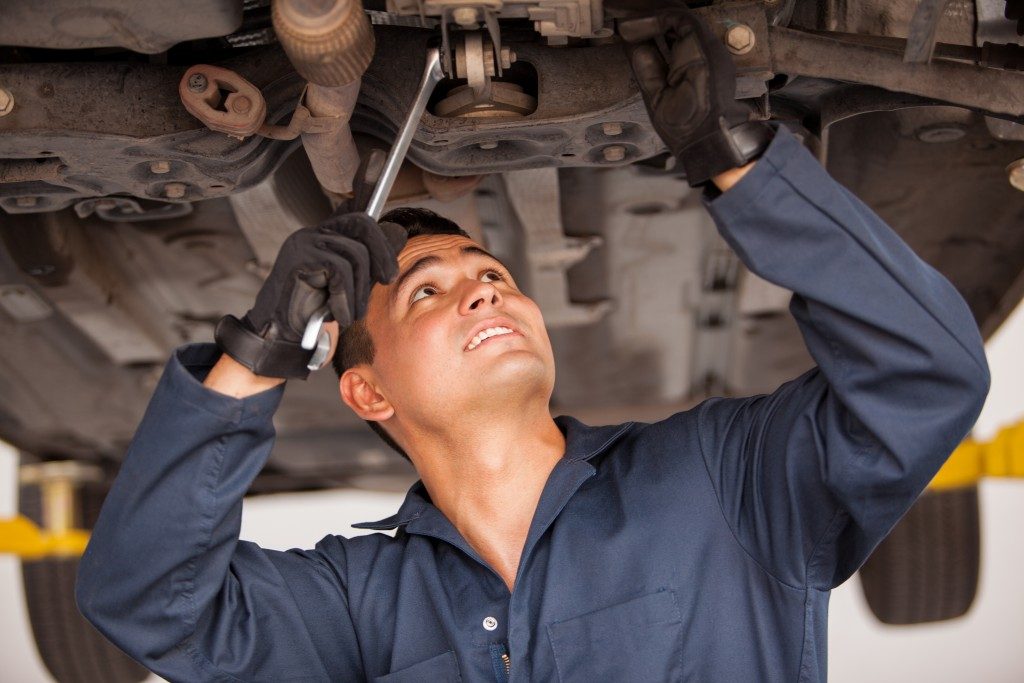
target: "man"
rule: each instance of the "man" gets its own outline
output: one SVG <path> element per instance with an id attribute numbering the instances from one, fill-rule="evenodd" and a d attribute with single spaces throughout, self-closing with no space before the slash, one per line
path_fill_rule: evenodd
<path id="1" fill-rule="evenodd" d="M 881 220 L 827 176 L 791 134 L 748 122 L 732 98 L 733 73 L 727 52 L 693 15 L 679 9 L 622 28 L 654 124 L 693 182 L 708 187 L 707 204 L 722 233 L 752 271 L 795 292 L 791 307 L 818 367 L 767 396 L 708 402 L 660 422 L 594 428 L 548 414 L 555 367 L 540 312 L 496 259 L 442 218 L 416 211 L 391 214 L 411 235 L 407 241 L 354 214 L 290 237 L 252 311 L 218 330 L 225 356 L 208 344 L 180 349 L 169 363 L 81 562 L 78 605 L 103 633 L 153 670 L 171 680 L 578 681 L 824 680 L 828 591 L 851 575 L 915 499 L 976 418 L 989 384 L 983 349 L 968 309 L 949 283 L 918 259 Z M 342 400 L 407 454 L 421 478 L 395 516 L 361 528 L 397 530 L 395 536 L 328 537 L 310 551 L 274 552 L 237 540 L 242 497 L 269 454 L 282 377 L 296 376 L 295 349 L 306 316 L 326 301 L 345 328 L 337 361 Z"/>

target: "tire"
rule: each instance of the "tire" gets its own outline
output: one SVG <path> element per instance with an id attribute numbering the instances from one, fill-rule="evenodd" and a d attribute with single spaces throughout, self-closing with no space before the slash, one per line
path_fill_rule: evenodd
<path id="1" fill-rule="evenodd" d="M 49 558 L 22 562 L 22 573 L 29 617 L 38 651 L 46 668 L 58 683 L 137 683 L 149 677 L 149 671 L 130 658 L 105 639 L 79 612 L 75 602 L 74 591 L 79 557 Z M 92 528 L 106 492 L 104 487 L 86 486 L 81 489 L 80 510 L 82 528 Z M 35 486 L 22 486 L 19 499 L 20 512 L 37 523 L 41 523 L 41 507 L 39 489 Z"/>
<path id="2" fill-rule="evenodd" d="M 965 615 L 973 603 L 977 591 L 980 563 L 980 517 L 977 486 L 958 489 L 925 492 L 869 558 L 860 571 L 861 584 L 870 609 L 882 623 L 894 625 L 924 624 L 952 619 Z"/>

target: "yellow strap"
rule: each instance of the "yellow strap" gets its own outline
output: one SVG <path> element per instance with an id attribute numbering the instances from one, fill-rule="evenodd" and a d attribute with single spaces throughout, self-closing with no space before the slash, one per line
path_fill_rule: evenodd
<path id="1" fill-rule="evenodd" d="M 936 475 L 929 485 L 929 489 L 938 490 L 974 485 L 983 477 L 1024 477 L 1024 421 L 1000 430 L 992 440 L 985 442 L 978 442 L 971 439 L 965 440 L 953 453 Z"/>
<path id="2" fill-rule="evenodd" d="M 89 532 L 78 529 L 71 529 L 58 534 L 45 532 L 25 516 L 18 516 L 11 519 L 0 519 L 0 553 L 14 554 L 24 559 L 36 559 L 55 556 L 65 557 L 70 556 L 81 556 L 89 540 Z"/>

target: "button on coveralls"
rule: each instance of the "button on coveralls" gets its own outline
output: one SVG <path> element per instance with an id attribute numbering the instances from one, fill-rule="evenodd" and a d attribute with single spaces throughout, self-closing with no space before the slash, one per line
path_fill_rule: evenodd
<path id="1" fill-rule="evenodd" d="M 766 396 L 712 400 L 656 423 L 589 427 L 569 418 L 557 419 L 567 438 L 566 454 L 549 475 L 528 534 L 512 594 L 416 484 L 395 516 L 363 527 L 398 531 L 352 538 L 330 535 L 310 550 L 272 551 L 238 539 L 243 496 L 267 459 L 275 437 L 271 418 L 284 392 L 280 387 L 241 400 L 218 394 L 200 384 L 219 354 L 213 345 L 184 346 L 171 358 L 107 500 L 80 567 L 77 597 L 80 609 L 107 637 L 151 669 L 172 681 L 376 681 L 380 683 L 455 681 L 818 681 L 826 678 L 827 606 L 830 589 L 847 580 L 908 508 L 972 425 L 987 393 L 989 378 L 981 341 L 967 306 L 947 280 L 924 263 L 872 212 L 826 174 L 792 135 L 781 129 L 765 155 L 737 185 L 707 205 L 721 232 L 751 271 L 794 292 L 791 308 L 817 367 Z"/>

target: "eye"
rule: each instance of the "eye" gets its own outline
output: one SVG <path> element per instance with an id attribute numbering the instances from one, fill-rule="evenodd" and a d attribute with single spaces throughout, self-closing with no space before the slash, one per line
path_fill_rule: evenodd
<path id="1" fill-rule="evenodd" d="M 482 273 L 481 278 L 484 282 L 495 282 L 504 280 L 504 274 L 499 271 L 495 270 L 487 270 Z"/>
<path id="2" fill-rule="evenodd" d="M 425 284 L 416 288 L 413 292 L 409 303 L 414 303 L 423 298 L 434 295 L 438 293 L 437 286 L 430 284 Z"/>

